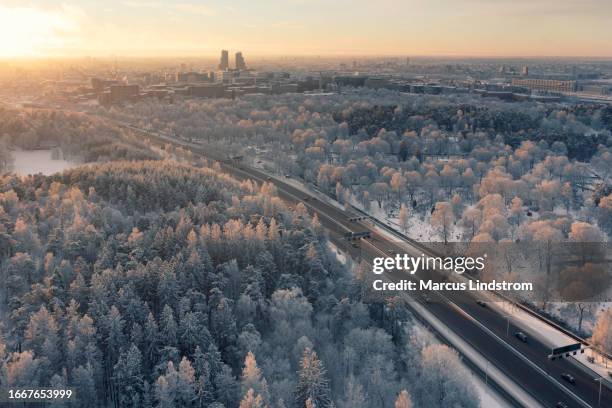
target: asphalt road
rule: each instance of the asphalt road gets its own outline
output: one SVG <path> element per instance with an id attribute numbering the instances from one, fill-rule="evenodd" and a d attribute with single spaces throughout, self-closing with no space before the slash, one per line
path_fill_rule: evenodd
<path id="1" fill-rule="evenodd" d="M 520 328 L 530 338 L 526 344 L 520 341 L 513 335 L 518 329 L 511 326 L 507 337 L 507 319 L 490 308 L 479 306 L 472 295 L 450 292 L 445 294 L 431 293 L 432 301 L 426 302 L 427 307 L 441 321 L 480 353 L 545 407 L 555 407 L 558 402 L 564 402 L 569 407 L 612 407 L 612 391 L 605 384 L 602 389 L 600 406 L 598 402 L 599 383 L 595 381 L 594 373 L 588 372 L 565 359 L 548 361 L 549 348 L 535 339 L 528 329 Z M 240 179 L 250 178 L 260 182 L 267 181 L 276 185 L 280 197 L 290 203 L 302 202 L 312 211 L 317 213 L 322 224 L 328 231 L 328 236 L 333 243 L 353 256 L 370 261 L 373 257 L 391 253 L 405 253 L 405 248 L 365 224 L 348 220 L 356 215 L 340 209 L 319 199 L 314 195 L 303 191 L 280 179 L 273 178 L 259 170 L 239 164 L 230 164 L 226 158 L 207 150 L 201 146 L 116 122 L 118 124 L 146 134 L 153 138 L 180 145 L 202 156 L 220 161 L 225 171 Z M 344 239 L 345 232 L 358 232 L 370 230 L 371 238 L 360 243 L 356 249 Z M 561 373 L 569 373 L 577 379 L 574 385 L 561 379 Z M 392 279 L 407 278 L 395 275 Z"/>
<path id="2" fill-rule="evenodd" d="M 547 357 L 551 349 L 536 340 L 529 329 L 520 328 L 529 338 L 527 343 L 521 342 L 514 334 L 520 329 L 511 324 L 507 335 L 507 320 L 491 308 L 478 305 L 475 297 L 465 292 L 447 292 L 442 296 L 438 293 L 430 293 L 431 301 L 427 302 L 427 307 L 440 320 L 546 407 L 555 407 L 558 402 L 564 402 L 570 407 L 586 406 L 563 388 L 567 388 L 590 406 L 597 407 L 599 386 L 594 377 L 566 359 L 550 361 Z M 291 203 L 303 202 L 312 211 L 317 213 L 322 224 L 329 232 L 329 238 L 334 244 L 347 251 L 354 257 L 361 257 L 367 261 L 376 256 L 384 256 L 391 253 L 405 253 L 405 249 L 393 240 L 360 222 L 349 221 L 349 218 L 359 215 L 342 210 L 319 199 L 277 178 L 269 178 L 268 175 L 256 169 L 225 164 L 224 169 L 239 178 L 253 178 L 259 181 L 271 182 L 275 184 L 282 199 Z M 358 232 L 369 230 L 372 237 L 355 248 L 344 239 L 344 234 L 349 231 Z M 603 385 L 601 399 L 601 407 L 612 407 L 612 391 Z M 561 373 L 568 373 L 577 379 L 575 384 L 570 384 L 561 378 Z M 391 277 L 394 281 L 407 278 L 398 274 Z"/>

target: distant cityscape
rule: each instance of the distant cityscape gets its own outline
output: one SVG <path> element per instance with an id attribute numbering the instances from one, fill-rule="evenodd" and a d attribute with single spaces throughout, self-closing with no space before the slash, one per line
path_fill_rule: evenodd
<path id="1" fill-rule="evenodd" d="M 471 93 L 510 101 L 533 100 L 541 102 L 556 102 L 560 101 L 610 103 L 612 99 L 612 65 L 604 61 L 588 61 L 565 63 L 551 60 L 513 61 L 486 59 L 472 61 L 414 58 L 314 59 L 303 63 L 297 60 L 293 65 L 290 60 L 270 61 L 262 60 L 249 65 L 242 51 L 236 51 L 230 60 L 230 50 L 222 49 L 217 64 L 195 62 L 172 65 L 166 61 L 148 69 L 122 69 L 120 62 L 114 62 L 104 70 L 73 66 L 65 68 L 52 79 L 46 79 L 39 84 L 47 102 L 94 103 L 107 106 L 150 98 L 169 100 L 176 98 L 234 98 L 256 94 L 266 94 L 339 92 L 348 88 L 386 89 L 415 94 L 462 94 Z M 23 88 L 18 79 L 28 80 L 16 70 L 17 81 L 12 80 L 3 85 L 5 93 L 13 86 Z M 33 99 L 25 103 L 38 103 Z"/>

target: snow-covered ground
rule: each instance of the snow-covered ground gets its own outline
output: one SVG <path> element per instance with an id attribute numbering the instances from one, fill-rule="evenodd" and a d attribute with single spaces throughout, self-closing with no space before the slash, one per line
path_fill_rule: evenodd
<path id="1" fill-rule="evenodd" d="M 16 150 L 12 152 L 13 160 L 14 158 L 13 172 L 17 174 L 25 175 L 41 173 L 45 175 L 50 175 L 79 165 L 65 160 L 56 160 L 52 159 L 52 150 L 34 150 L 30 151 L 20 150 Z"/>
<path id="2" fill-rule="evenodd" d="M 519 308 L 512 307 L 513 323 L 536 335 L 545 344 L 549 344 L 551 348 L 576 343 L 573 339 L 555 328 L 536 318 Z M 605 378 L 608 383 L 612 385 L 612 378 L 609 374 L 612 370 L 612 362 L 605 359 L 588 349 L 588 351 L 570 358 L 583 368 L 592 370 L 595 374 Z M 482 401 L 481 406 L 486 407 L 505 406 L 502 398 L 484 384 L 481 379 L 480 383 L 475 381 Z M 383 210 L 373 205 L 368 213 L 382 222 L 395 229 L 400 230 L 397 219 L 388 218 Z M 410 230 L 415 231 L 421 231 L 420 236 L 414 237 L 419 240 L 428 241 L 423 237 L 428 237 L 428 239 L 437 240 L 434 235 L 438 234 L 428 224 L 418 227 L 413 218 Z M 299 180 L 283 178 L 283 181 L 306 192 L 314 193 Z M 315 194 L 336 207 L 343 208 L 342 204 L 322 193 Z M 382 228 L 374 226 L 378 232 L 391 238 L 397 240 L 397 237 Z M 505 302 L 491 302 L 505 314 L 509 314 L 508 310 L 504 310 Z M 588 361 L 588 357 L 596 357 L 593 363 Z M 357 208 L 362 208 L 359 203 L 353 203 Z M 339 255 L 340 251 L 333 249 Z M 476 381 L 478 376 L 474 375 Z"/>
<path id="3" fill-rule="evenodd" d="M 407 229 L 404 235 L 421 242 L 439 242 L 443 240 L 436 228 L 431 225 L 428 217 L 423 218 L 411 210 Z M 388 215 L 384 208 L 379 208 L 376 202 L 372 200 L 369 210 L 365 210 L 360 202 L 351 195 L 350 204 L 366 212 L 378 220 L 395 229 L 403 232 L 396 212 L 391 216 Z M 457 225 L 452 225 L 448 235 L 448 241 L 456 241 L 460 239 L 461 233 Z"/>
<path id="4" fill-rule="evenodd" d="M 521 309 L 511 305 L 507 302 L 491 302 L 490 305 L 501 313 L 510 316 L 511 322 L 515 325 L 525 329 L 532 336 L 536 338 L 542 343 L 548 345 L 552 348 L 577 343 L 574 339 Z M 569 359 L 574 361 L 591 370 L 596 374 L 602 377 L 612 386 L 612 378 L 609 374 L 612 370 L 612 360 L 611 362 L 589 348 L 585 353 L 569 357 Z M 588 361 L 589 357 L 594 357 L 594 362 Z"/>
<path id="5" fill-rule="evenodd" d="M 506 376 L 507 375 L 493 365 L 481 354 L 454 332 L 445 326 L 430 312 L 418 302 L 411 302 L 411 304 L 428 323 L 455 348 L 464 356 L 483 371 L 487 373 L 487 377 L 494 381 L 501 386 L 518 401 L 525 406 L 532 407 L 540 407 L 541 405 L 537 401 L 527 394 L 513 381 Z M 470 370 L 473 382 L 479 394 L 481 401 L 480 406 L 484 408 L 509 407 L 510 405 L 494 390 L 487 385 L 481 376 Z"/>
<path id="6" fill-rule="evenodd" d="M 455 334 L 449 330 L 445 330 L 440 323 L 438 329 L 444 331 L 444 337 L 465 356 L 470 358 L 476 364 L 483 369 L 487 370 L 489 376 L 497 382 L 507 388 L 512 388 L 515 392 L 515 398 L 523 394 L 512 381 L 505 376 L 501 371 L 489 365 L 486 359 L 464 342 Z M 465 368 L 471 373 L 471 379 L 480 397 L 480 406 L 484 408 L 506 408 L 511 406 L 499 393 L 492 389 L 486 384 L 484 379 L 464 363 Z M 332 243 L 328 243 L 330 251 L 335 255 L 338 261 L 350 267 L 351 260 Z M 298 180 L 286 178 L 283 181 L 305 192 L 314 193 Z M 323 194 L 316 194 L 329 203 L 342 209 L 342 205 Z M 522 396 L 531 408 L 540 406 L 536 401 L 527 396 Z M 376 227 L 381 233 L 387 235 L 393 239 L 397 238 L 391 235 L 388 231 Z M 430 313 L 430 324 L 436 328 L 435 318 Z M 417 302 L 413 302 L 418 308 L 419 306 Z"/>

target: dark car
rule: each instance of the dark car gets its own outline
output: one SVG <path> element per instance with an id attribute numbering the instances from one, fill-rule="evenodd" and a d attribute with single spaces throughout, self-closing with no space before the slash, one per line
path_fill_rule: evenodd
<path id="1" fill-rule="evenodd" d="M 479 306 L 483 307 L 487 307 L 487 306 L 486 302 L 485 302 L 481 300 L 477 300 L 476 302 Z"/>
<path id="2" fill-rule="evenodd" d="M 515 335 L 519 340 L 525 343 L 527 343 L 528 339 L 527 335 L 524 333 L 520 331 L 518 332 L 516 332 Z"/>
<path id="3" fill-rule="evenodd" d="M 575 384 L 575 378 L 571 375 L 568 373 L 563 373 L 562 375 L 561 373 L 561 378 L 568 382 L 572 384 Z"/>
<path id="4" fill-rule="evenodd" d="M 556 404 L 556 408 L 568 408 L 568 405 L 563 402 L 559 402 Z"/>

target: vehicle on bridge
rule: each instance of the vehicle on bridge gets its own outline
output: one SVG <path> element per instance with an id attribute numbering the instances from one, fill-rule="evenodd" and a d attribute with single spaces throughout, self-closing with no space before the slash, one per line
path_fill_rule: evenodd
<path id="1" fill-rule="evenodd" d="M 362 238 L 368 238 L 372 237 L 370 231 L 364 231 L 362 232 L 349 232 L 344 234 L 345 239 L 349 241 L 358 240 Z"/>

